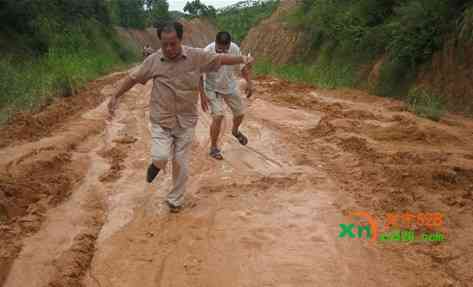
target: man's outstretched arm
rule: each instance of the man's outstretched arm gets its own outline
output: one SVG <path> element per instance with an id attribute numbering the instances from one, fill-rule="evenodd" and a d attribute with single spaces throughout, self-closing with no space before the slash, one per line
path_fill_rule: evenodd
<path id="1" fill-rule="evenodd" d="M 249 56 L 237 56 L 225 54 L 221 54 L 223 55 L 219 55 L 221 65 L 229 65 L 246 64 L 244 65 L 249 66 L 253 63 L 254 59 L 253 57 Z"/>
<path id="2" fill-rule="evenodd" d="M 136 83 L 137 82 L 133 79 L 128 75 L 127 75 L 124 80 L 120 83 L 120 85 L 117 90 L 113 93 L 108 104 L 109 116 L 110 118 L 114 116 L 115 112 L 115 110 L 118 104 L 118 100 L 122 95 L 133 87 Z"/>

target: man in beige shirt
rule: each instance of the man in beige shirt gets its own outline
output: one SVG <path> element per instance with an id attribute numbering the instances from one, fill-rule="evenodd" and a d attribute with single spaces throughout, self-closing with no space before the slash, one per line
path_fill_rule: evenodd
<path id="1" fill-rule="evenodd" d="M 183 197 L 188 176 L 188 164 L 191 146 L 198 117 L 198 88 L 201 73 L 206 73 L 218 70 L 221 65 L 250 65 L 254 59 L 250 57 L 218 54 L 182 45 L 183 27 L 179 22 L 165 24 L 158 28 L 157 34 L 163 48 L 150 56 L 138 67 L 130 72 L 118 89 L 112 96 L 108 105 L 110 117 L 113 117 L 120 97 L 137 83 L 145 84 L 148 80 L 153 79 L 153 86 L 150 99 L 150 119 L 152 126 L 152 146 L 151 150 L 152 162 L 148 168 L 147 175 L 147 180 L 150 184 L 158 174 L 160 170 L 164 168 L 172 155 L 173 161 L 172 165 L 173 187 L 166 200 L 173 213 L 179 211 L 183 202 Z"/>

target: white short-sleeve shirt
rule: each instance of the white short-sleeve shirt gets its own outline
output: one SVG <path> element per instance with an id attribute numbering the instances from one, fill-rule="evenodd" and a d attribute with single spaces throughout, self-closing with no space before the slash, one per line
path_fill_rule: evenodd
<path id="1" fill-rule="evenodd" d="M 236 94 L 237 86 L 237 78 L 240 71 L 243 65 L 236 65 L 234 66 L 221 66 L 217 72 L 213 72 L 207 73 L 205 75 L 204 85 L 206 90 L 214 91 L 225 95 Z M 241 54 L 240 49 L 238 45 L 232 42 L 229 49 L 228 54 L 236 56 L 240 56 Z M 216 49 L 215 41 L 206 47 L 205 50 L 216 53 Z"/>

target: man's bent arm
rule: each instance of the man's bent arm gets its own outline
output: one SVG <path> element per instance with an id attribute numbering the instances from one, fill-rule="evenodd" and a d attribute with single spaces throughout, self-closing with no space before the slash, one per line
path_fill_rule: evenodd
<path id="1" fill-rule="evenodd" d="M 122 96 L 123 94 L 129 90 L 135 85 L 136 81 L 129 76 L 126 76 L 126 77 L 121 83 L 119 87 L 112 95 L 108 104 L 109 116 L 109 118 L 113 117 L 116 107 L 118 103 L 118 98 Z"/>
<path id="2" fill-rule="evenodd" d="M 122 95 L 133 87 L 136 83 L 136 81 L 129 76 L 127 75 L 120 85 L 119 87 L 112 95 L 113 98 L 117 99 L 122 96 Z"/>

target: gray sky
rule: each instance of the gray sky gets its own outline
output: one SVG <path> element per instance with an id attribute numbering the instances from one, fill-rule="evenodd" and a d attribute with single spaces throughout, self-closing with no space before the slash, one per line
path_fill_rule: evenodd
<path id="1" fill-rule="evenodd" d="M 206 5 L 211 5 L 215 7 L 216 8 L 221 8 L 238 2 L 241 0 L 201 0 L 201 4 L 202 3 Z M 174 10 L 183 11 L 183 9 L 185 5 L 189 0 L 169 0 L 168 2 L 170 6 L 168 10 Z"/>

